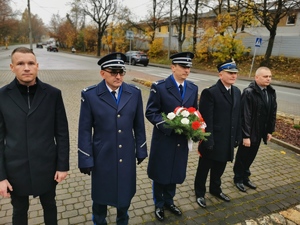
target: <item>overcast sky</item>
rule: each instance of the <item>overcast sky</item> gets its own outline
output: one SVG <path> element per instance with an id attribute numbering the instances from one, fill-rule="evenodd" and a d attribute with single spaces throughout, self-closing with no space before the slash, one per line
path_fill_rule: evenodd
<path id="1" fill-rule="evenodd" d="M 50 21 L 53 14 L 58 14 L 63 18 L 64 18 L 66 14 L 70 9 L 70 7 L 68 3 L 72 2 L 72 0 L 30 0 L 30 4 L 31 12 L 32 14 L 36 14 L 43 20 L 44 24 L 48 25 Z M 125 5 L 132 10 L 132 12 L 138 16 L 142 17 L 147 13 L 147 9 L 152 6 L 152 0 L 119 0 L 117 1 L 123 5 Z M 11 0 L 11 7 L 15 10 L 17 9 L 23 12 L 27 6 L 28 2 L 28 0 Z"/>

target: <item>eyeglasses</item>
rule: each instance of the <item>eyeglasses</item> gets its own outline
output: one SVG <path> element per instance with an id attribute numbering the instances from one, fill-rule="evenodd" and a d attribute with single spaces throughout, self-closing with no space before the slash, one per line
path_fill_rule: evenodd
<path id="1" fill-rule="evenodd" d="M 110 75 L 116 77 L 119 73 L 120 76 L 124 76 L 126 73 L 126 71 L 122 70 L 124 71 L 111 71 L 103 70 L 106 72 L 112 74 Z"/>

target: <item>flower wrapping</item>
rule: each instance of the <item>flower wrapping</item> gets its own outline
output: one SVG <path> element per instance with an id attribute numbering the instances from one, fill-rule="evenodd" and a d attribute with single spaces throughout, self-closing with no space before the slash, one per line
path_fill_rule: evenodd
<path id="1" fill-rule="evenodd" d="M 184 107 L 176 107 L 174 111 L 167 114 L 163 113 L 162 112 L 162 117 L 165 122 L 165 123 L 164 127 L 173 129 L 176 134 L 180 134 L 184 135 L 188 138 L 186 139 L 190 139 L 195 142 L 196 142 L 204 140 L 204 141 L 208 139 L 205 138 L 211 134 L 207 132 L 205 132 L 206 124 L 201 115 L 200 112 L 193 107 L 186 108 Z"/>

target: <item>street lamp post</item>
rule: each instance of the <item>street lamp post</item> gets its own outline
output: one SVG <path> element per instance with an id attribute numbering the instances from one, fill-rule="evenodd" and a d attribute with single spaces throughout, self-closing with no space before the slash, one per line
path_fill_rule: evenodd
<path id="1" fill-rule="evenodd" d="M 31 19 L 30 4 L 30 0 L 28 0 L 28 14 L 29 28 L 29 37 L 30 45 L 30 49 L 33 50 L 32 43 L 32 34 Z"/>

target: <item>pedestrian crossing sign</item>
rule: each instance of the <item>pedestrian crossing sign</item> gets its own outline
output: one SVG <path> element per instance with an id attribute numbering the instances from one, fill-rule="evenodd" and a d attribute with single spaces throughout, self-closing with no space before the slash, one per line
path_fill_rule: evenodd
<path id="1" fill-rule="evenodd" d="M 260 47 L 262 42 L 262 38 L 256 38 L 255 45 L 255 47 Z"/>

